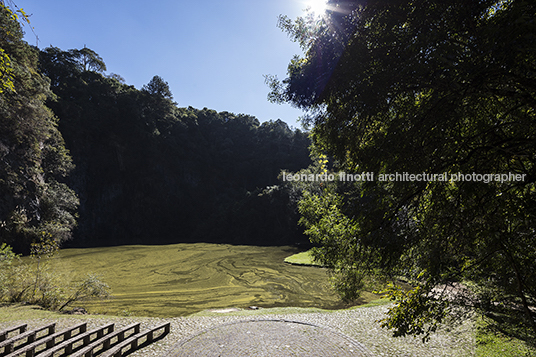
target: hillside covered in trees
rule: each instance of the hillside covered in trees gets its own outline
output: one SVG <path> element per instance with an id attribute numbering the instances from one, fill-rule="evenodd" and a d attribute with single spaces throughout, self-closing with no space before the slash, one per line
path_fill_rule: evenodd
<path id="1" fill-rule="evenodd" d="M 292 130 L 281 120 L 261 123 L 253 116 L 203 109 L 181 108 L 174 102 L 168 84 L 158 75 L 140 90 L 126 84 L 118 74 L 105 75 L 106 65 L 96 52 L 87 48 L 64 51 L 53 46 L 40 51 L 23 42 L 19 25 L 4 8 L 2 29 L 15 37 L 1 46 L 12 61 L 14 90 L 7 89 L 2 94 L 1 169 L 2 201 L 0 213 L 1 241 L 10 244 L 20 251 L 26 251 L 32 241 L 58 235 L 50 230 L 62 231 L 61 239 L 73 246 L 90 246 L 124 244 L 157 244 L 195 241 L 243 244 L 280 245 L 306 241 L 296 223 L 297 218 L 287 192 L 276 186 L 281 169 L 296 171 L 310 164 L 308 151 L 309 141 L 307 135 L 299 130 Z"/>

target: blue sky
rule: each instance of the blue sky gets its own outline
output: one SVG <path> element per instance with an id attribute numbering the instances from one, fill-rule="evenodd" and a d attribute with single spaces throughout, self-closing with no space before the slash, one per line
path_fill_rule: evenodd
<path id="1" fill-rule="evenodd" d="M 264 82 L 264 75 L 270 74 L 285 78 L 287 65 L 294 54 L 302 54 L 298 44 L 294 43 L 276 26 L 278 15 L 282 14 L 294 18 L 302 15 L 310 0 L 210 0 L 206 1 L 156 0 L 150 2 L 135 0 L 93 0 L 89 1 L 69 0 L 14 0 L 18 7 L 31 14 L 31 24 L 39 39 L 38 45 L 41 49 L 52 45 L 64 50 L 86 46 L 99 54 L 104 60 L 110 73 L 116 73 L 125 78 L 127 84 L 140 88 L 155 75 L 163 77 L 169 84 L 175 100 L 182 107 L 190 106 L 201 109 L 205 107 L 219 111 L 250 114 L 256 116 L 261 122 L 280 119 L 295 127 L 300 127 L 296 120 L 303 112 L 288 105 L 272 104 L 266 100 L 269 89 Z M 26 27 L 26 41 L 36 46 L 36 36 Z"/>

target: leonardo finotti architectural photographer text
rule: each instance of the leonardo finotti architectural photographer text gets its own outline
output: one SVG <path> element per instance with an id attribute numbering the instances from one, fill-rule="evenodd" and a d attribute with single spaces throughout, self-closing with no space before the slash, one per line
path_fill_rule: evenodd
<path id="1" fill-rule="evenodd" d="M 525 181 L 526 174 L 503 173 L 501 174 L 480 174 L 474 173 L 468 174 L 460 173 L 450 174 L 446 173 L 438 174 L 430 174 L 426 173 L 416 174 L 411 174 L 406 172 L 389 174 L 380 174 L 376 175 L 371 172 L 365 172 L 357 174 L 351 174 L 344 172 L 337 173 L 311 174 L 291 174 L 283 172 L 282 177 L 283 181 L 322 182 L 336 181 L 337 177 L 339 181 L 347 182 L 364 181 L 386 181 L 409 182 L 432 182 L 436 181 L 451 182 L 484 182 L 482 183 L 498 182 L 502 183 L 516 181 L 514 182 Z"/>

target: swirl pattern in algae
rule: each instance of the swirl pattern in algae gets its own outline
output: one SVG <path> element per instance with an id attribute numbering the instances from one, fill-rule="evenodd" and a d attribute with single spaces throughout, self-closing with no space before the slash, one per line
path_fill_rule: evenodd
<path id="1" fill-rule="evenodd" d="M 264 307 L 279 307 L 288 306 L 333 309 L 343 307 L 343 303 L 330 286 L 326 270 L 318 267 L 295 266 L 284 263 L 284 258 L 298 251 L 292 247 L 274 247 L 240 246 L 198 243 L 192 244 L 181 243 L 163 246 L 129 246 L 98 248 L 70 249 L 61 250 L 57 263 L 58 268 L 79 276 L 89 272 L 98 274 L 113 290 L 113 299 L 100 302 L 85 303 L 89 312 L 114 314 L 123 313 L 147 316 L 182 316 L 208 309 L 231 307 L 244 308 L 253 305 Z"/>

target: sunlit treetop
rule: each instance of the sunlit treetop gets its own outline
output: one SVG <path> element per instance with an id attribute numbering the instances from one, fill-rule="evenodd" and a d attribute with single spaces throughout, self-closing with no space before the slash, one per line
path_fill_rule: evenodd
<path id="1" fill-rule="evenodd" d="M 19 9 L 14 2 L 10 0 L 5 1 L 1 0 L 0 3 L 0 10 L 4 18 L 0 26 L 0 30 L 3 40 L 10 42 L 10 43 L 21 38 L 22 34 L 18 29 L 14 30 L 19 24 L 21 26 L 30 24 L 29 16 L 23 9 Z M 15 90 L 13 80 L 13 69 L 11 60 L 4 48 L 0 48 L 0 95 L 6 91 L 11 92 Z M 3 21 L 7 19 L 7 23 Z M 35 31 L 31 27 L 32 32 Z"/>

